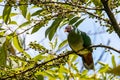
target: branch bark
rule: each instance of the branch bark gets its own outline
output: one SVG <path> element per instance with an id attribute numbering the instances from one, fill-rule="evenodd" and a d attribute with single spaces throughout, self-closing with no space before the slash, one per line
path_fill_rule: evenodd
<path id="1" fill-rule="evenodd" d="M 45 62 L 35 65 L 35 66 L 24 71 L 20 71 L 20 73 L 16 73 L 12 75 L 7 75 L 9 76 L 0 78 L 0 80 L 5 80 L 11 78 L 13 78 L 18 75 L 27 73 L 28 72 L 34 70 L 34 69 L 39 67 L 39 68 L 43 66 L 48 63 L 53 61 L 64 57 L 69 55 L 73 53 L 77 53 L 73 51 L 70 51 L 66 52 L 66 53 L 62 55 L 58 55 L 57 57 Z M 118 50 L 114 48 L 109 46 L 103 45 L 99 44 L 101 45 L 94 45 L 87 47 L 90 48 L 97 47 L 95 48 L 100 47 L 107 48 L 117 52 L 120 54 L 120 50 Z M 84 50 L 83 48 L 82 50 Z"/>
<path id="2" fill-rule="evenodd" d="M 119 37 L 120 39 L 120 28 L 114 16 L 114 15 L 111 10 L 108 4 L 108 0 L 101 0 L 102 3 L 104 7 L 104 9 L 108 16 L 115 31 Z"/>

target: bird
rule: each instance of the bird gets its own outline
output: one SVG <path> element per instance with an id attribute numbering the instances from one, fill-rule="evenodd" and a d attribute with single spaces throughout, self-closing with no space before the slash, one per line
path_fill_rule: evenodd
<path id="1" fill-rule="evenodd" d="M 77 55 L 79 55 L 81 57 L 85 68 L 89 70 L 92 69 L 94 69 L 94 64 L 92 55 L 93 49 L 91 48 L 87 48 L 91 46 L 91 40 L 89 36 L 84 32 L 75 27 L 71 25 L 67 25 L 65 28 L 65 32 L 68 32 L 68 36 L 67 37 L 68 43 L 70 47 L 73 51 L 77 53 Z"/>

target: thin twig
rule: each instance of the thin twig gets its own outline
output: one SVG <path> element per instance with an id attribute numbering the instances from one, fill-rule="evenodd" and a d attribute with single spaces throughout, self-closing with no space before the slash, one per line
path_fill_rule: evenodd
<path id="1" fill-rule="evenodd" d="M 91 48 L 96 47 L 94 48 L 100 47 L 107 48 L 117 52 L 120 54 L 120 50 L 118 50 L 114 48 L 109 46 L 103 45 L 99 44 L 101 45 L 93 45 L 89 47 Z"/>

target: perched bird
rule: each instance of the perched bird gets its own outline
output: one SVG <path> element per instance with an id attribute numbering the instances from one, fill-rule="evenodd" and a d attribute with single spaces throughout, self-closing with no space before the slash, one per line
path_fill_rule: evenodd
<path id="1" fill-rule="evenodd" d="M 83 32 L 76 28 L 74 28 L 70 25 L 69 25 L 65 28 L 65 32 L 68 32 L 69 33 L 67 38 L 68 42 L 69 45 L 71 49 L 77 53 L 78 55 L 82 57 L 83 63 L 86 69 L 94 69 L 94 64 L 92 54 L 92 48 L 88 48 L 90 49 L 87 48 L 91 45 L 91 40 L 89 36 L 84 32 Z"/>

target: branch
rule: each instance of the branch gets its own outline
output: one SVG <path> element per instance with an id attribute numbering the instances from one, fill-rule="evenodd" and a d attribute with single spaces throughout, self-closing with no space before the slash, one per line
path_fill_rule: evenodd
<path id="1" fill-rule="evenodd" d="M 114 48 L 109 46 L 103 45 L 99 44 L 101 45 L 93 45 L 88 48 L 90 48 L 97 47 L 95 48 L 100 47 L 107 48 L 117 52 L 120 54 L 120 50 L 118 50 Z"/>
<path id="2" fill-rule="evenodd" d="M 15 6 L 29 5 L 34 4 L 34 5 L 45 4 L 56 4 L 67 5 L 76 7 L 89 10 L 105 10 L 101 8 L 91 7 L 86 7 L 79 5 L 74 4 L 70 2 L 68 3 L 64 2 L 60 2 L 50 1 L 35 1 L 37 2 L 34 1 L 29 4 L 25 3 L 25 4 L 18 3 L 18 4 L 11 5 L 13 4 L 9 5 L 11 4 L 5 5 L 0 4 L 0 6 L 12 6 L 10 7 Z"/>
<path id="3" fill-rule="evenodd" d="M 102 3 L 104 7 L 104 9 L 108 16 L 115 31 L 118 35 L 120 39 L 120 28 L 114 16 L 114 15 L 110 9 L 110 8 L 108 4 L 108 0 L 101 0 Z"/>
<path id="4" fill-rule="evenodd" d="M 0 78 L 0 80 L 5 80 L 11 78 L 13 78 L 18 75 L 22 74 L 22 75 L 37 68 L 39 67 L 39 68 L 50 62 L 53 62 L 51 61 L 57 60 L 64 57 L 69 55 L 73 53 L 73 51 L 69 51 L 67 52 L 63 55 L 61 55 L 57 56 L 57 57 L 45 62 L 35 65 L 35 66 L 24 71 L 20 71 L 20 73 L 15 74 L 11 75 L 10 73 L 10 76 Z"/>
<path id="5" fill-rule="evenodd" d="M 73 53 L 77 53 L 73 51 L 70 51 L 66 52 L 66 53 L 62 55 L 58 55 L 57 57 L 45 62 L 35 65 L 35 66 L 24 71 L 20 71 L 20 72 L 9 76 L 0 78 L 0 79 L 4 80 L 10 78 L 12 78 L 18 75 L 23 74 L 24 74 L 37 68 L 39 68 L 45 65 L 50 62 L 55 61 L 53 60 L 57 60 L 61 58 L 65 58 L 64 57 L 69 55 Z M 104 45 L 93 45 L 87 48 L 90 48 L 97 47 L 95 48 L 100 47 L 107 48 L 117 52 L 120 53 L 120 50 L 118 50 L 112 47 Z M 85 49 L 80 49 L 83 50 Z M 79 49 L 79 51 L 80 51 L 80 50 Z"/>
<path id="6" fill-rule="evenodd" d="M 83 11 L 86 13 L 93 16 L 106 22 L 109 24 L 112 24 L 109 20 L 102 18 L 99 16 L 87 11 Z"/>

